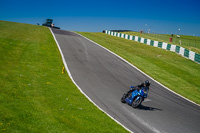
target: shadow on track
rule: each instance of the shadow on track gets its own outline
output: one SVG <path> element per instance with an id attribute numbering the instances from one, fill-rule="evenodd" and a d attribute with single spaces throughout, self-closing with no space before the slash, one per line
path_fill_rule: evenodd
<path id="1" fill-rule="evenodd" d="M 141 105 L 136 109 L 142 110 L 153 111 L 158 111 L 156 110 L 161 111 L 163 110 L 161 109 L 152 107 Z"/>

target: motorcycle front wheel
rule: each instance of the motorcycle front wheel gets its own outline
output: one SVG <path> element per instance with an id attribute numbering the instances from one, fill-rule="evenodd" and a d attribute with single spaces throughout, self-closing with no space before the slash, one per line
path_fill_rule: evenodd
<path id="1" fill-rule="evenodd" d="M 136 97 L 133 101 L 132 103 L 132 107 L 135 108 L 137 107 L 142 103 L 143 99 L 141 97 Z"/>
<path id="2" fill-rule="evenodd" d="M 125 103 L 125 99 L 127 95 L 126 93 L 124 94 L 123 95 L 121 99 L 121 102 L 124 103 Z"/>

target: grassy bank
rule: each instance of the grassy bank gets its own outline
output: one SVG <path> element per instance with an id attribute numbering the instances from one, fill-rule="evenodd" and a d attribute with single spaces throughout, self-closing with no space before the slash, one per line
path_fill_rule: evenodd
<path id="1" fill-rule="evenodd" d="M 200 65 L 175 53 L 158 48 L 143 44 L 133 41 L 120 38 L 102 33 L 97 33 L 79 32 L 79 33 L 105 47 L 114 52 L 128 61 L 153 78 L 158 81 L 172 90 L 197 103 L 200 104 L 200 83 L 199 85 L 200 79 Z"/>
<path id="2" fill-rule="evenodd" d="M 90 102 L 85 97 L 76 87 L 66 73 L 61 74 L 63 65 L 60 54 L 58 50 L 55 42 L 48 28 L 34 25 L 23 24 L 1 21 L 0 22 L 0 70 L 1 68 L 0 80 L 0 132 L 43 132 L 68 132 L 72 133 L 83 132 L 127 132 L 126 130 L 112 120 L 98 109 Z"/>

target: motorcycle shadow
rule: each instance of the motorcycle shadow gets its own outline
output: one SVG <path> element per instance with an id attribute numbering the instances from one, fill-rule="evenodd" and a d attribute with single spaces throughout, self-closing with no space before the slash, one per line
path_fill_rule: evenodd
<path id="1" fill-rule="evenodd" d="M 162 109 L 152 107 L 141 105 L 138 107 L 136 108 L 140 110 L 154 111 L 162 111 Z"/>

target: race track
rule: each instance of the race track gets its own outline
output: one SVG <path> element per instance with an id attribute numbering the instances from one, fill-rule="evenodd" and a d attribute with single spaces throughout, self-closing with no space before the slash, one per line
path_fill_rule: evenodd
<path id="1" fill-rule="evenodd" d="M 56 29 L 52 29 L 53 32 L 59 44 L 62 51 L 70 72 L 73 78 L 76 83 L 89 98 L 94 102 L 102 109 L 122 124 L 127 128 L 133 132 L 138 133 L 164 132 L 173 133 L 200 133 L 200 107 L 180 97 L 166 89 L 149 78 L 118 57 L 92 42 L 77 34 L 69 31 L 65 31 Z M 141 82 L 143 82 L 148 78 L 151 82 L 150 91 L 148 97 L 142 104 L 140 108 L 135 109 L 128 105 L 120 102 L 121 97 L 123 93 L 127 91 L 131 85 L 136 85 Z"/>

